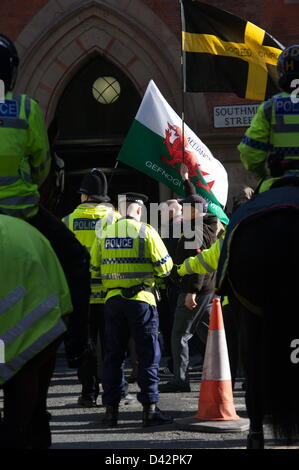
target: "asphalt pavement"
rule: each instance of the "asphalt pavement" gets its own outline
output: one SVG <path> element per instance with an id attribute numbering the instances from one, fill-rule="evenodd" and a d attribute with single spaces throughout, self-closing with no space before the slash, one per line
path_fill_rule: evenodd
<path id="1" fill-rule="evenodd" d="M 77 401 L 81 388 L 76 375 L 76 371 L 68 368 L 63 354 L 59 353 L 48 396 L 48 410 L 51 414 L 52 450 L 99 450 L 104 463 L 110 465 L 124 464 L 134 468 L 142 463 L 150 465 L 155 464 L 191 464 L 187 459 L 197 457 L 199 451 L 204 449 L 215 450 L 243 450 L 247 455 L 246 446 L 247 431 L 232 433 L 228 432 L 222 433 L 200 432 L 196 430 L 182 430 L 178 424 L 181 419 L 193 417 L 197 413 L 201 373 L 199 370 L 190 372 L 191 392 L 177 393 L 161 393 L 159 407 L 174 418 L 173 424 L 147 428 L 142 428 L 141 423 L 142 408 L 137 400 L 121 404 L 119 423 L 116 428 L 106 428 L 101 423 L 104 413 L 104 408 L 101 404 L 101 396 L 97 408 L 83 408 L 77 405 Z M 237 382 L 233 396 L 236 412 L 242 419 L 247 417 L 243 391 L 241 387 L 244 379 L 240 378 Z M 281 443 L 274 443 L 273 438 L 265 426 L 265 449 L 286 449 L 285 445 Z M 135 396 L 138 390 L 138 384 L 129 384 L 129 393 Z M 160 377 L 162 383 L 171 379 L 171 375 L 164 375 Z M 131 370 L 129 363 L 125 369 L 126 377 L 130 374 Z M 131 459 L 141 456 L 139 462 L 132 460 L 125 461 L 124 458 Z M 167 454 L 169 462 L 158 461 L 161 456 L 165 459 Z M 0 390 L 0 409 L 2 404 L 2 396 Z M 165 361 L 162 358 L 161 367 Z M 293 445 L 292 449 L 299 449 Z"/>

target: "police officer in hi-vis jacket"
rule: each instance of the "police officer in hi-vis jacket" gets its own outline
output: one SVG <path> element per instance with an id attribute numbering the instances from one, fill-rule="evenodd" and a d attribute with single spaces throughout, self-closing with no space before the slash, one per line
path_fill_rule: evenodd
<path id="1" fill-rule="evenodd" d="M 73 307 L 74 307 L 65 341 L 67 355 L 70 365 L 74 366 L 78 364 L 86 348 L 87 342 L 87 330 L 86 309 L 88 309 L 90 290 L 89 255 L 87 251 L 76 239 L 60 220 L 41 206 L 39 202 L 39 188 L 46 179 L 49 173 L 51 164 L 48 138 L 44 119 L 39 104 L 24 94 L 20 94 L 13 91 L 16 81 L 19 63 L 19 59 L 15 44 L 6 36 L 0 33 L 0 79 L 4 83 L 5 93 L 5 101 L 0 107 L 0 213 L 7 215 L 24 219 L 39 230 L 49 240 L 61 263 L 71 292 Z"/>
<path id="2" fill-rule="evenodd" d="M 107 183 L 105 175 L 101 170 L 94 168 L 91 172 L 87 173 L 82 180 L 78 191 L 81 195 L 81 202 L 72 213 L 62 219 L 69 229 L 73 232 L 80 243 L 90 251 L 96 238 L 98 231 L 104 229 L 107 225 L 115 222 L 120 218 L 120 214 L 116 211 L 110 203 L 110 199 L 107 193 Z M 91 292 L 88 316 L 89 344 L 83 360 L 78 369 L 78 377 L 82 385 L 82 390 L 78 400 L 79 405 L 85 407 L 91 407 L 96 406 L 96 401 L 99 394 L 99 384 L 101 381 L 101 369 L 102 361 L 99 360 L 99 355 L 103 360 L 104 352 L 104 302 L 107 291 L 93 273 L 91 273 Z M 99 352 L 99 342 L 101 349 L 101 355 Z"/>
<path id="3" fill-rule="evenodd" d="M 144 426 L 158 425 L 172 422 L 172 418 L 164 415 L 156 406 L 159 400 L 158 385 L 158 372 L 160 357 L 160 349 L 158 339 L 159 322 L 154 292 L 155 284 L 155 276 L 160 277 L 169 276 L 173 263 L 159 234 L 148 224 L 141 222 L 142 208 L 148 198 L 144 195 L 135 193 L 128 193 L 119 196 L 120 211 L 122 216 L 115 224 L 110 225 L 103 231 L 101 240 L 94 244 L 91 253 L 91 268 L 101 279 L 104 287 L 108 290 L 105 306 L 105 343 L 106 347 L 103 370 L 103 390 L 102 401 L 107 410 L 103 422 L 107 426 L 117 426 L 119 405 L 123 378 L 122 370 L 129 339 L 132 335 L 135 342 L 137 356 L 139 361 L 137 382 L 140 388 L 137 398 L 143 407 L 142 421 Z"/>

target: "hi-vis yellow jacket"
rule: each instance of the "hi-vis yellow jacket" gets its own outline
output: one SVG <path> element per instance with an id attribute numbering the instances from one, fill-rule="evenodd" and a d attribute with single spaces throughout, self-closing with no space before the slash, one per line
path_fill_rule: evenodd
<path id="1" fill-rule="evenodd" d="M 185 259 L 183 264 L 178 267 L 177 271 L 180 276 L 197 273 L 198 274 L 206 274 L 211 273 L 217 271 L 220 255 L 221 250 L 225 233 L 223 233 L 219 239 L 210 246 L 210 248 L 206 249 L 201 252 L 199 252 L 196 256 Z"/>
<path id="2" fill-rule="evenodd" d="M 225 235 L 225 231 L 218 240 L 215 241 L 208 249 L 204 250 L 196 255 L 196 256 L 185 259 L 183 264 L 178 267 L 177 271 L 180 276 L 197 273 L 198 274 L 206 274 L 211 273 L 217 271 L 222 246 Z M 222 302 L 222 306 L 228 304 L 228 299 L 226 295 Z"/>
<path id="3" fill-rule="evenodd" d="M 259 179 L 264 178 L 259 190 L 261 192 L 267 190 L 279 177 L 271 177 L 267 164 L 268 154 L 274 154 L 279 155 L 285 160 L 299 160 L 299 103 L 295 103 L 292 98 L 288 93 L 282 92 L 274 96 L 270 99 L 259 106 L 258 110 L 238 147 L 241 160 L 245 168 L 251 172 Z M 299 177 L 299 171 L 298 170 L 292 170 L 289 172 Z"/>
<path id="4" fill-rule="evenodd" d="M 100 204 L 96 203 L 87 202 L 79 205 L 75 210 L 75 211 L 62 219 L 65 224 L 75 235 L 79 242 L 83 245 L 90 251 L 97 236 L 101 237 L 101 232 L 106 226 L 115 222 L 120 218 L 120 214 L 114 210 L 112 206 L 104 203 Z M 91 290 L 90 303 L 104 303 L 107 291 L 96 277 L 93 271 L 91 271 Z"/>
<path id="5" fill-rule="evenodd" d="M 50 156 L 48 139 L 44 120 L 38 103 L 25 95 L 8 92 L 5 97 L 5 102 L 0 104 L 0 211 L 5 214 L 26 219 L 35 215 L 38 210 L 39 194 L 38 187 L 45 181 L 50 169 Z"/>
<path id="6" fill-rule="evenodd" d="M 37 230 L 26 222 L 15 217 L 0 215 L 0 242 L 1 262 L 0 305 L 0 384 L 4 383 L 11 378 L 32 358 L 66 331 L 66 329 L 62 316 L 73 311 L 68 285 L 63 271 L 56 255 L 47 239 Z"/>
<path id="7" fill-rule="evenodd" d="M 101 278 L 103 284 L 108 290 L 106 301 L 111 297 L 117 295 L 121 295 L 121 288 L 127 288 L 139 285 L 143 283 L 150 287 L 155 287 L 155 276 L 160 277 L 165 277 L 169 275 L 173 266 L 173 263 L 161 238 L 154 228 L 147 224 L 137 221 L 132 218 L 122 218 L 114 224 L 110 225 L 103 231 L 101 239 L 94 243 L 91 253 L 91 270 L 94 271 L 95 275 Z M 131 298 L 134 300 L 146 302 L 152 305 L 156 305 L 155 297 L 150 291 L 141 291 Z"/>

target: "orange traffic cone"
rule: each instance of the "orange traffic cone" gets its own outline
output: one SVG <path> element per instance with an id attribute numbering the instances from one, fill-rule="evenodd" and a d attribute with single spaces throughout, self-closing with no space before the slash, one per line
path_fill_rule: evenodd
<path id="1" fill-rule="evenodd" d="M 231 377 L 227 347 L 221 305 L 219 298 L 214 298 L 211 312 L 208 336 L 207 340 L 200 392 L 198 402 L 198 410 L 195 416 L 175 421 L 181 429 L 212 432 L 237 432 L 249 430 L 249 419 L 240 418 L 236 413 L 233 398 Z"/>
<path id="2" fill-rule="evenodd" d="M 211 314 L 203 368 L 202 378 L 196 418 L 203 420 L 233 420 L 240 419 L 235 410 L 233 399 L 231 376 L 229 362 L 221 305 L 219 298 L 214 298 Z"/>

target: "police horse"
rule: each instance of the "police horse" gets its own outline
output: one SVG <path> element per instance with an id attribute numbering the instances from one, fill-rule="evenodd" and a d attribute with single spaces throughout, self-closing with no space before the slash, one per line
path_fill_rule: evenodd
<path id="1" fill-rule="evenodd" d="M 299 186 L 284 186 L 274 188 L 264 193 L 259 194 L 241 206 L 232 216 L 221 255 L 218 276 L 218 286 L 225 286 L 239 313 L 240 353 L 247 381 L 247 386 L 245 399 L 250 425 L 247 443 L 247 448 L 264 448 L 263 423 L 268 423 L 272 428 L 275 440 L 282 439 L 289 444 L 297 441 L 299 433 L 299 304 L 297 296 L 299 289 Z"/>

